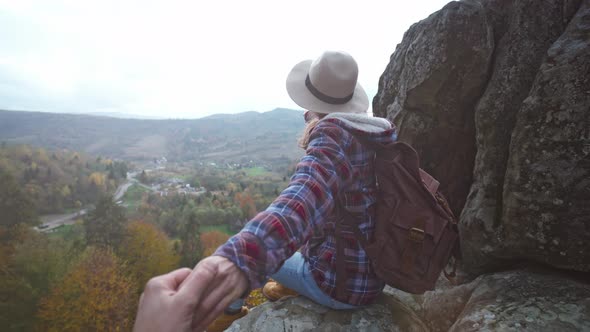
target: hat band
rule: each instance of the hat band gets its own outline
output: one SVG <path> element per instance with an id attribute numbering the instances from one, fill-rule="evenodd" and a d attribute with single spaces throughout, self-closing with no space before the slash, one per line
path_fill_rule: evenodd
<path id="1" fill-rule="evenodd" d="M 350 101 L 352 99 L 354 92 L 349 95 L 345 97 L 339 98 L 329 96 L 324 94 L 314 87 L 310 80 L 310 78 L 308 74 L 305 81 L 305 84 L 307 88 L 312 94 L 313 95 L 320 100 L 329 104 L 337 105 L 341 105 L 346 103 Z"/>

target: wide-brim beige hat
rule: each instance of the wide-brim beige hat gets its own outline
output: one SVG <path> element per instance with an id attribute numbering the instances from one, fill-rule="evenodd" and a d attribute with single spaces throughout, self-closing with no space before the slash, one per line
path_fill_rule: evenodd
<path id="1" fill-rule="evenodd" d="M 355 60 L 349 54 L 342 52 L 326 51 L 316 60 L 306 60 L 296 64 L 287 77 L 286 86 L 289 95 L 293 101 L 306 110 L 325 114 L 338 112 L 353 113 L 366 113 L 369 106 L 369 100 L 367 94 L 358 82 L 358 66 Z"/>

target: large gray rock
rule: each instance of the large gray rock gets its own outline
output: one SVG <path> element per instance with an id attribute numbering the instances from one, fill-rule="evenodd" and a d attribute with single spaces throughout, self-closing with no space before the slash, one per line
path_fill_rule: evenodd
<path id="1" fill-rule="evenodd" d="M 490 244 L 497 247 L 494 254 L 508 258 L 518 251 L 519 257 L 546 263 L 557 267 L 590 272 L 590 53 L 590 1 L 585 1 L 562 35 L 549 49 L 531 90 L 519 111 L 511 140 L 510 151 L 503 192 L 503 222 L 495 233 L 502 234 L 500 243 Z"/>
<path id="2" fill-rule="evenodd" d="M 295 332 L 313 331 L 322 332 L 343 332 L 348 331 L 353 332 L 406 331 L 413 332 L 428 331 L 426 325 L 408 308 L 394 298 L 385 296 L 379 299 L 379 303 L 357 310 L 336 311 L 317 304 L 301 296 L 288 298 L 275 302 L 268 302 L 256 307 L 245 317 L 234 322 L 227 331 L 240 332 L 276 331 Z"/>
<path id="3" fill-rule="evenodd" d="M 561 146 L 542 144 L 539 139 L 551 139 L 547 131 L 557 132 L 562 130 L 562 124 L 578 122 L 577 127 L 588 126 L 588 104 L 590 98 L 585 97 L 586 108 L 580 113 L 583 100 L 577 97 L 579 105 L 573 105 L 565 100 L 581 91 L 563 89 L 544 92 L 556 94 L 547 97 L 553 101 L 551 105 L 534 96 L 540 77 L 546 76 L 547 62 L 547 49 L 561 49 L 555 51 L 573 56 L 586 54 L 586 63 L 568 61 L 560 66 L 570 67 L 566 75 L 551 74 L 541 81 L 551 81 L 550 85 L 564 86 L 583 77 L 578 71 L 588 67 L 589 44 L 577 50 L 558 41 L 552 46 L 555 40 L 564 38 L 571 33 L 571 28 L 562 33 L 566 26 L 562 11 L 565 1 L 540 2 L 536 1 L 517 1 L 507 9 L 507 27 L 496 48 L 495 63 L 489 83 L 475 110 L 476 138 L 478 152 L 475 159 L 474 180 L 461 220 L 461 234 L 465 239 L 463 249 L 467 266 L 474 272 L 492 268 L 498 264 L 491 258 L 525 258 L 545 262 L 556 266 L 584 270 L 590 269 L 590 253 L 570 252 L 573 243 L 567 243 L 561 235 L 568 227 L 581 228 L 570 219 L 576 215 L 583 218 L 576 210 L 562 213 L 550 222 L 563 229 L 551 228 L 541 216 L 550 213 L 554 208 L 553 200 L 570 202 L 564 192 L 548 188 L 546 173 L 565 173 L 581 160 L 580 154 L 570 157 L 563 154 L 565 147 L 580 145 L 581 130 L 561 137 Z M 558 123 L 550 122 L 543 125 L 544 133 L 531 128 L 535 127 L 554 111 L 553 107 L 567 109 L 578 115 Z M 548 246 L 541 248 L 537 238 L 560 241 L 560 245 L 554 245 L 558 258 L 554 255 L 547 256 Z M 558 256 L 561 251 L 567 251 L 571 258 L 585 259 L 588 263 L 586 267 Z M 578 234 L 574 242 L 589 238 L 590 227 Z M 521 204 L 516 211 L 505 212 L 508 205 Z M 524 164 L 527 159 L 529 163 L 524 169 L 515 169 L 516 164 Z M 557 186 L 568 190 L 574 189 L 571 183 Z M 538 101 L 535 105 L 526 106 L 525 99 Z M 580 201 L 573 210 L 584 208 Z M 588 173 L 589 166 L 578 165 Z M 519 142 L 511 141 L 511 137 L 520 138 Z M 554 159 L 549 164 L 545 163 L 546 158 Z M 542 172 L 545 176 L 533 176 Z M 546 165 L 541 171 L 540 163 Z M 590 220 L 586 212 L 586 223 Z M 533 137 L 532 131 L 539 133 Z"/>
<path id="4" fill-rule="evenodd" d="M 590 285 L 582 283 L 566 275 L 547 270 L 529 269 L 504 272 L 480 276 L 472 282 L 457 286 L 442 285 L 435 291 L 427 292 L 423 295 L 414 295 L 390 288 L 386 288 L 385 292 L 412 309 L 419 316 L 432 332 L 457 331 L 590 331 Z"/>
<path id="5" fill-rule="evenodd" d="M 583 246 L 590 238 L 590 172 L 589 55 L 590 25 L 588 15 L 589 1 L 571 0 L 540 1 L 534 0 L 476 0 L 449 3 L 443 9 L 411 27 L 398 46 L 380 80 L 378 93 L 373 102 L 374 114 L 394 120 L 400 130 L 400 139 L 413 145 L 420 154 L 423 166 L 441 181 L 441 187 L 451 202 L 453 210 L 459 215 L 465 270 L 476 274 L 506 266 L 506 260 L 533 260 L 558 267 L 590 272 L 590 251 Z"/>
<path id="6" fill-rule="evenodd" d="M 431 332 L 443 332 L 449 330 L 464 309 L 466 304 L 469 299 L 471 294 L 478 284 L 473 282 L 457 286 L 452 286 L 444 277 L 439 279 L 435 291 L 431 291 L 427 292 L 422 295 L 411 294 L 388 286 L 384 289 L 384 293 L 401 302 L 414 311 L 422 320 L 427 326 Z"/>
<path id="7" fill-rule="evenodd" d="M 379 82 L 379 91 L 373 102 L 374 114 L 394 120 L 399 129 L 400 139 L 414 146 L 420 154 L 423 167 L 440 180 L 454 211 L 458 214 L 463 206 L 471 181 L 471 173 L 475 151 L 473 116 L 473 108 L 486 84 L 494 50 L 494 36 L 484 9 L 480 4 L 473 2 L 452 2 L 426 19 L 412 26 L 405 34 L 403 40 L 398 46 Z M 449 141 L 454 145 L 449 148 Z M 459 177 L 452 174 L 464 175 Z"/>
<path id="8" fill-rule="evenodd" d="M 590 285 L 582 283 L 543 271 L 539 273 L 528 271 L 514 271 L 483 276 L 474 281 L 474 288 L 463 310 L 449 331 L 590 331 Z M 436 306 L 429 309 L 436 310 Z"/>
<path id="9" fill-rule="evenodd" d="M 360 310 L 334 311 L 301 297 L 289 298 L 273 303 L 266 303 L 253 309 L 247 316 L 235 322 L 227 331 L 288 331 L 292 332 L 307 331 L 427 331 L 435 332 L 456 331 L 590 331 L 590 284 L 581 282 L 568 275 L 544 269 L 531 268 L 484 275 L 472 281 L 455 287 L 440 279 L 436 290 L 420 295 L 410 294 L 387 286 L 377 303 Z"/>

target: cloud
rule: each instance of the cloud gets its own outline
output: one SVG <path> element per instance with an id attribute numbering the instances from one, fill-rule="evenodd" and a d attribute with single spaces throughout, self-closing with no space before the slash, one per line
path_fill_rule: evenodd
<path id="1" fill-rule="evenodd" d="M 56 1 L 0 0 L 0 108 L 76 112 L 98 112 L 103 111 L 174 117 L 198 117 L 220 112 L 232 113 L 250 110 L 266 111 L 276 107 L 298 108 L 289 98 L 284 88 L 285 76 L 294 64 L 304 59 L 317 57 L 326 49 L 344 49 L 356 58 L 361 71 L 359 79 L 370 95 L 376 93 L 378 79 L 403 33 L 411 24 L 438 9 L 446 2 L 440 0 L 422 1 L 415 5 L 390 1 L 321 1 L 303 0 L 295 2 L 277 1 L 121 1 L 109 0 L 97 2 L 77 1 Z"/>

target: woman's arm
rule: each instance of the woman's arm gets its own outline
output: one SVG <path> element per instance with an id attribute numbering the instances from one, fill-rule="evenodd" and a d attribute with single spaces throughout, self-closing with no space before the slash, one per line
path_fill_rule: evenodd
<path id="1" fill-rule="evenodd" d="M 334 123 L 322 120 L 312 132 L 306 154 L 298 164 L 289 185 L 266 210 L 255 216 L 242 230 L 217 249 L 214 255 L 225 257 L 237 265 L 246 275 L 250 283 L 250 289 L 261 287 L 266 278 L 278 270 L 284 261 L 309 240 L 315 230 L 321 229 L 326 218 L 334 208 L 334 197 L 352 178 L 352 167 L 345 153 L 352 140 L 351 134 Z"/>

